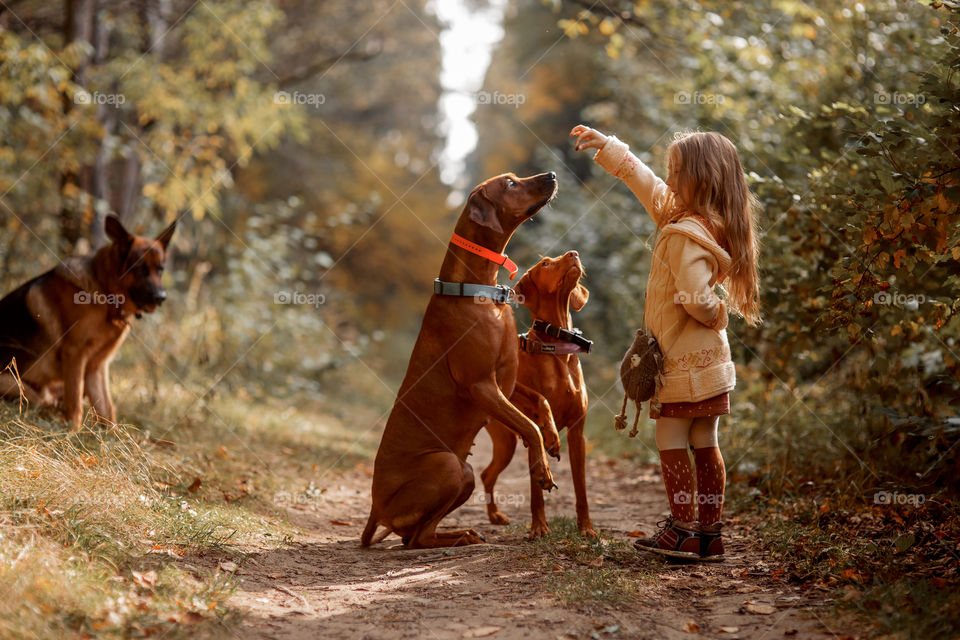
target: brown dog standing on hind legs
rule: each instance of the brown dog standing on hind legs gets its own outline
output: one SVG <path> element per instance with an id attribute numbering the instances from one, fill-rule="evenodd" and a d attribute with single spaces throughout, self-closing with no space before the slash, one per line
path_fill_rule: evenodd
<path id="1" fill-rule="evenodd" d="M 510 289 L 495 286 L 498 269 L 504 264 L 515 273 L 516 267 L 502 253 L 513 232 L 554 197 L 557 187 L 556 175 L 552 172 L 522 179 L 510 173 L 489 179 L 473 189 L 459 218 L 424 317 L 397 400 L 388 419 L 375 460 L 371 512 L 360 541 L 364 547 L 372 543 L 378 525 L 387 529 L 376 541 L 396 532 L 410 549 L 478 544 L 484 540 L 473 530 L 436 532 L 439 521 L 466 501 L 474 490 L 474 472 L 466 460 L 478 431 L 493 417 L 522 438 L 529 451 L 530 474 L 543 490 L 554 487 L 541 435 L 536 425 L 508 400 L 514 389 L 517 373 L 518 349 L 513 311 L 507 302 Z"/>
<path id="2" fill-rule="evenodd" d="M 116 216 L 106 217 L 105 230 L 112 242 L 91 255 L 69 257 L 49 271 L 27 282 L 0 300 L 0 397 L 17 398 L 22 394 L 33 404 L 53 404 L 61 394 L 65 418 L 75 431 L 82 423 L 82 401 L 87 397 L 97 415 L 115 423 L 116 417 L 109 386 L 109 365 L 128 333 L 130 316 L 154 311 L 167 298 L 161 280 L 168 247 L 177 223 L 172 224 L 155 239 L 131 235 Z"/>
<path id="3" fill-rule="evenodd" d="M 536 416 L 546 439 L 548 430 L 566 427 L 570 461 L 576 499 L 577 525 L 582 536 L 596 537 L 589 515 L 585 483 L 585 449 L 584 424 L 588 401 L 578 354 L 588 352 L 592 343 L 581 336 L 573 327 L 570 310 L 580 311 L 588 300 L 589 292 L 579 281 L 584 272 L 577 252 L 571 251 L 557 258 L 544 258 L 527 271 L 514 288 L 518 300 L 531 311 L 534 322 L 532 330 L 520 337 L 520 347 L 517 390 L 528 389 L 522 398 L 510 398 L 529 415 Z M 494 492 L 496 480 L 513 458 L 517 437 L 496 420 L 486 426 L 494 445 L 493 459 L 481 475 L 486 495 L 488 518 L 494 524 L 506 524 L 510 521 L 498 508 Z M 546 521 L 542 492 L 535 482 L 531 482 L 531 506 L 532 518 L 530 538 L 539 538 L 550 531 Z M 545 402 L 537 400 L 538 396 L 545 398 Z"/>

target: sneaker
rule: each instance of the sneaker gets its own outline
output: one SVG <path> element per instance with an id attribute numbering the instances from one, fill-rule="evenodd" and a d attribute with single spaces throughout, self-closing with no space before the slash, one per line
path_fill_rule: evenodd
<path id="1" fill-rule="evenodd" d="M 700 526 L 700 560 L 704 562 L 719 562 L 724 560 L 724 548 L 722 538 L 723 522 L 717 522 L 712 524 Z"/>
<path id="2" fill-rule="evenodd" d="M 699 560 L 701 556 L 701 542 L 698 525 L 694 523 L 681 521 L 669 515 L 665 520 L 658 522 L 658 532 L 649 538 L 642 538 L 635 541 L 634 545 L 638 550 L 655 553 L 670 558 L 685 560 Z"/>

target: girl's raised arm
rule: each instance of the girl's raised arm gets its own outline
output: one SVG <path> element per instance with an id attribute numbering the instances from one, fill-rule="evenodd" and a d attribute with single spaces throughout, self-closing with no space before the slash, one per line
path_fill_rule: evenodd
<path id="1" fill-rule="evenodd" d="M 658 226 L 662 226 L 661 213 L 665 204 L 668 192 L 667 184 L 655 175 L 652 170 L 630 152 L 627 144 L 612 136 L 608 136 L 594 129 L 578 124 L 570 131 L 570 136 L 577 136 L 575 149 L 579 151 L 592 148 L 598 150 L 593 159 L 609 173 L 622 180 L 638 198 Z"/>

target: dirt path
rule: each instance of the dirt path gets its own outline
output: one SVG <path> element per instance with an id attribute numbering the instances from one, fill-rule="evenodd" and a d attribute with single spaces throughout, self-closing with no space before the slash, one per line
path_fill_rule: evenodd
<path id="1" fill-rule="evenodd" d="M 548 639 L 581 638 L 813 638 L 838 637 L 833 620 L 824 623 L 823 601 L 814 601 L 772 576 L 762 556 L 731 529 L 726 563 L 678 567 L 654 565 L 654 575 L 642 582 L 636 602 L 626 605 L 562 603 L 551 594 L 550 579 L 529 555 L 537 550 L 523 541 L 524 531 L 514 525 L 507 528 L 487 523 L 481 491 L 443 523 L 445 527 L 475 527 L 490 544 L 448 550 L 405 550 L 393 536 L 371 550 L 360 549 L 357 538 L 369 512 L 370 470 L 356 470 L 335 478 L 319 502 L 290 509 L 290 517 L 306 534 L 281 550 L 256 550 L 242 566 L 240 587 L 232 602 L 249 612 L 239 636 L 248 639 L 368 638 L 373 639 L 423 638 L 441 640 L 479 637 Z M 593 521 L 609 538 L 622 539 L 633 529 L 650 533 L 666 509 L 659 475 L 655 469 L 595 457 L 590 463 L 588 488 Z M 529 505 L 519 504 L 529 492 L 524 456 L 518 454 L 497 485 L 508 503 L 501 507 L 514 523 L 529 524 Z M 560 490 L 547 498 L 547 516 L 573 515 L 573 495 L 567 458 L 553 465 Z M 470 460 L 477 471 L 489 460 L 489 440 L 482 435 Z"/>

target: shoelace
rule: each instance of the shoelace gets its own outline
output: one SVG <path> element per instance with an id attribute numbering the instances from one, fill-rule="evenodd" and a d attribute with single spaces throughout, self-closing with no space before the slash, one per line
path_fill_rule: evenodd
<path id="1" fill-rule="evenodd" d="M 672 515 L 665 519 L 657 522 L 658 532 L 651 538 L 655 541 L 658 541 L 666 532 L 672 525 L 675 519 Z"/>

